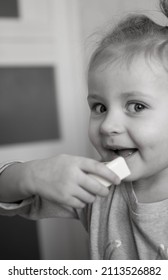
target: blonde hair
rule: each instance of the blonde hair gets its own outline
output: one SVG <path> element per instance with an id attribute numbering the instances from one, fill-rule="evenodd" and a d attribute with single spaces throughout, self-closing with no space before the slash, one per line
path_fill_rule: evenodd
<path id="1" fill-rule="evenodd" d="M 134 14 L 119 22 L 117 26 L 102 39 L 97 48 L 94 52 L 91 58 L 89 65 L 89 70 L 93 69 L 93 68 L 102 63 L 111 63 L 118 59 L 125 59 L 128 63 L 136 56 L 143 53 L 147 57 L 152 57 L 160 60 L 160 61 L 168 72 L 168 26 L 162 26 L 156 23 L 151 19 L 145 15 Z M 161 12 L 168 18 L 168 0 L 161 0 L 159 1 Z"/>

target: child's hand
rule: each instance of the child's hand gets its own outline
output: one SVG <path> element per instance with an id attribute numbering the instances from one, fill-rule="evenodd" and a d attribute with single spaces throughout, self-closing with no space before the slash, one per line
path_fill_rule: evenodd
<path id="1" fill-rule="evenodd" d="M 51 201 L 61 203 L 71 207 L 80 208 L 84 207 L 86 203 L 92 203 L 95 199 L 96 195 L 102 196 L 106 196 L 108 194 L 109 190 L 89 175 L 91 173 L 101 176 L 108 180 L 113 184 L 119 184 L 120 180 L 113 172 L 102 163 L 94 160 L 86 158 L 67 155 L 59 155 L 53 158 L 41 160 L 37 160 L 25 163 L 26 167 L 27 191 L 26 195 L 37 195 Z"/>

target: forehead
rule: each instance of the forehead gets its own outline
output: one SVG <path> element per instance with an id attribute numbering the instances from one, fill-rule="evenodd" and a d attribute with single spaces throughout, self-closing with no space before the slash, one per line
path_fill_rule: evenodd
<path id="1" fill-rule="evenodd" d="M 89 69 L 88 74 L 89 78 L 92 78 L 99 74 L 100 76 L 105 74 L 111 73 L 111 75 L 117 73 L 132 73 L 130 72 L 137 73 L 143 73 L 145 70 L 145 73 L 150 73 L 153 77 L 158 78 L 168 78 L 168 72 L 162 64 L 160 60 L 159 60 L 154 57 L 149 57 L 148 59 L 142 54 L 131 58 L 133 59 L 128 61 L 124 59 L 121 57 L 114 59 L 107 59 L 107 56 L 103 61 L 103 58 L 92 67 Z"/>
<path id="2" fill-rule="evenodd" d="M 137 58 L 144 59 L 147 63 L 151 64 L 156 63 L 160 64 L 164 69 L 164 70 L 168 72 L 168 40 L 165 41 L 165 38 L 157 38 L 146 38 L 146 40 L 137 41 L 131 42 L 126 42 L 122 44 L 110 44 L 103 48 L 97 49 L 91 58 L 89 66 L 89 70 L 93 70 L 99 67 L 111 65 L 114 63 L 121 64 L 125 64 L 128 68 Z"/>
<path id="3" fill-rule="evenodd" d="M 90 90 L 100 90 L 104 88 L 104 87 L 108 88 L 117 87 L 121 89 L 126 86 L 132 90 L 139 89 L 143 90 L 147 88 L 155 88 L 158 90 L 164 87 L 168 87 L 168 74 L 163 67 L 159 61 L 154 59 L 146 60 L 143 55 L 142 55 L 135 58 L 131 61 L 129 65 L 123 60 L 117 60 L 110 63 L 109 62 L 100 64 L 93 68 L 89 71 L 88 84 Z"/>

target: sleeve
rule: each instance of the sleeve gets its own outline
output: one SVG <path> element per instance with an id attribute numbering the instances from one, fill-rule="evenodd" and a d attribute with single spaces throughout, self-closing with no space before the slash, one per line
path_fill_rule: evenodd
<path id="1" fill-rule="evenodd" d="M 0 202 L 0 215 L 10 215 L 8 216 L 15 215 L 18 211 L 18 209 L 24 208 L 30 204 L 33 200 L 33 198 L 28 198 L 30 199 L 27 199 L 18 203 L 8 203 Z M 6 168 L 15 163 L 17 162 L 15 161 L 11 161 L 13 162 L 1 162 L 0 165 L 0 176 Z"/>
<path id="2" fill-rule="evenodd" d="M 4 170 L 11 165 L 17 162 L 1 162 L 0 165 L 0 176 Z"/>
<path id="3" fill-rule="evenodd" d="M 14 216 L 17 215 L 21 216 L 28 219 L 35 220 L 47 218 L 73 218 L 77 219 L 79 218 L 77 213 L 76 210 L 70 207 L 65 206 L 58 203 L 54 203 L 40 198 L 39 196 L 35 196 L 24 200 L 17 203 L 0 203 L 0 215 Z"/>
<path id="4" fill-rule="evenodd" d="M 46 200 L 38 196 L 34 196 L 27 199 L 14 203 L 8 203 L 0 202 L 0 215 L 14 216 L 17 215 L 21 216 L 28 219 L 35 220 L 47 218 L 69 218 L 80 219 L 85 228 L 87 228 L 87 218 L 88 214 L 87 207 L 84 209 L 78 210 L 71 207 L 70 207 Z M 14 163 L 15 162 L 10 162 L 12 163 L 0 163 L 0 174 L 10 165 Z"/>

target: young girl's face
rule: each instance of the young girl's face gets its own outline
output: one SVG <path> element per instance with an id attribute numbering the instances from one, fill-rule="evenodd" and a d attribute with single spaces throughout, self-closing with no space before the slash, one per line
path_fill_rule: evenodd
<path id="1" fill-rule="evenodd" d="M 146 62 L 144 58 L 140 57 L 131 62 L 129 67 L 124 63 L 113 63 L 110 65 L 101 65 L 89 72 L 89 90 L 88 101 L 91 112 L 89 130 L 89 134 L 91 141 L 101 156 L 103 161 L 109 161 L 119 156 L 124 157 L 131 171 L 131 176 L 126 180 L 137 180 L 165 174 L 168 178 L 168 74 L 158 62 Z"/>

